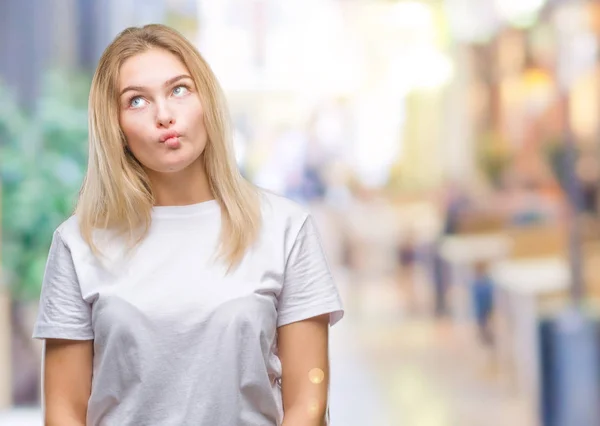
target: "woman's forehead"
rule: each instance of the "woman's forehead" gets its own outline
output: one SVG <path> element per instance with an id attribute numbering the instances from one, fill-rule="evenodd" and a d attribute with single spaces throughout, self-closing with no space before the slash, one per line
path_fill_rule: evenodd
<path id="1" fill-rule="evenodd" d="M 189 75 L 189 71 L 177 56 L 163 49 L 151 49 L 135 55 L 125 60 L 121 66 L 119 72 L 119 86 L 121 90 L 128 86 L 136 86 L 152 88 L 162 86 L 166 82 L 175 77 L 182 75 Z"/>

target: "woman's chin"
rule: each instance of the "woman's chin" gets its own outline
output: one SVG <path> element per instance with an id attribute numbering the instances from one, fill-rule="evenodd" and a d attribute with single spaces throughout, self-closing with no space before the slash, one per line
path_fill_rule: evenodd
<path id="1" fill-rule="evenodd" d="M 194 166 L 197 162 L 197 158 L 192 158 L 189 156 L 177 156 L 173 155 L 161 159 L 160 163 L 155 165 L 157 166 L 152 169 L 156 172 L 161 173 L 176 173 L 181 172 L 185 170 Z"/>

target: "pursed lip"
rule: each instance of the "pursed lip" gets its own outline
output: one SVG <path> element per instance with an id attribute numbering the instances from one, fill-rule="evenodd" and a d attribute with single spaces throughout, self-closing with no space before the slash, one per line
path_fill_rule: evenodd
<path id="1" fill-rule="evenodd" d="M 160 136 L 159 141 L 162 143 L 169 139 L 174 138 L 180 137 L 180 135 L 178 132 L 174 131 L 167 131 Z"/>

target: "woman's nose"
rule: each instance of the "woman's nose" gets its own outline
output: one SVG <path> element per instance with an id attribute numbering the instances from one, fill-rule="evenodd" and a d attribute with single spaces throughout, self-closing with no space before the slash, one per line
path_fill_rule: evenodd
<path id="1" fill-rule="evenodd" d="M 158 104 L 157 108 L 157 112 L 156 119 L 157 127 L 162 128 L 169 128 L 175 124 L 175 119 L 173 114 L 169 108 L 165 105 Z"/>

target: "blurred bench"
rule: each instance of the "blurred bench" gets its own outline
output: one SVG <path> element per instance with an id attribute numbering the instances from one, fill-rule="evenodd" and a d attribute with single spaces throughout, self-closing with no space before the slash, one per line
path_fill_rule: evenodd
<path id="1" fill-rule="evenodd" d="M 495 233 L 502 231 L 505 227 L 505 223 L 506 219 L 502 216 L 491 212 L 481 211 L 474 211 L 472 212 L 468 212 L 461 214 L 457 224 L 457 234 L 462 235 L 475 235 Z"/>

